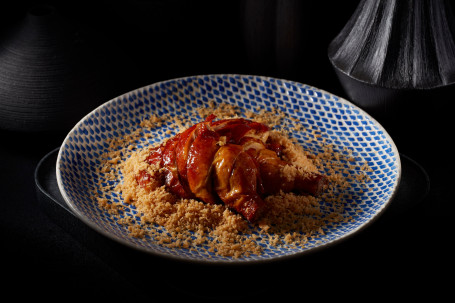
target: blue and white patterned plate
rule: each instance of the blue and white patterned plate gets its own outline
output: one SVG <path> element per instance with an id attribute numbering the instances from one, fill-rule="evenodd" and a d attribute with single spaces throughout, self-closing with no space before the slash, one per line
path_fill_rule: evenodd
<path id="1" fill-rule="evenodd" d="M 258 76 L 240 75 L 204 75 L 168 80 L 137 89 L 107 102 L 84 117 L 70 132 L 65 139 L 59 152 L 56 168 L 58 184 L 63 197 L 74 213 L 84 222 L 97 231 L 123 244 L 149 253 L 183 260 L 220 263 L 259 262 L 280 259 L 300 255 L 337 243 L 362 229 L 377 218 L 390 203 L 397 190 L 401 175 L 401 165 L 398 151 L 394 143 L 383 127 L 361 109 L 343 99 L 311 86 L 285 80 Z M 270 110 L 277 107 L 291 118 L 296 119 L 306 128 L 317 129 L 321 135 L 311 139 L 312 133 L 291 133 L 308 151 L 319 152 L 323 141 L 333 145 L 335 151 L 350 151 L 357 165 L 354 170 L 366 162 L 371 169 L 367 173 L 369 180 L 366 191 L 359 185 L 353 184 L 349 190 L 352 198 L 346 200 L 344 211 L 352 220 L 326 227 L 323 233 L 311 240 L 303 247 L 288 249 L 268 247 L 263 254 L 237 258 L 224 257 L 211 254 L 203 247 L 193 250 L 162 247 L 149 238 L 134 238 L 126 228 L 99 206 L 93 192 L 98 181 L 110 182 L 98 171 L 102 154 L 108 150 L 108 140 L 130 134 L 138 127 L 140 122 L 151 115 L 183 115 L 210 102 L 232 104 L 253 111 L 259 108 Z M 165 135 L 165 129 L 152 129 L 152 139 L 137 142 L 142 146 L 161 141 Z M 127 204 L 125 212 L 135 216 L 136 210 Z M 117 201 L 122 198 L 115 194 L 108 197 Z"/>

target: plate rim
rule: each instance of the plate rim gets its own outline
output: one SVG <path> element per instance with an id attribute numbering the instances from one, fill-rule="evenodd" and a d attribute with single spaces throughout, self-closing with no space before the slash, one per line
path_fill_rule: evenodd
<path id="1" fill-rule="evenodd" d="M 328 95 L 335 97 L 340 102 L 351 106 L 372 121 L 372 122 L 382 133 L 390 144 L 396 159 L 397 177 L 391 194 L 389 198 L 374 214 L 367 222 L 365 222 L 339 237 L 317 246 L 304 250 L 284 255 L 269 258 L 247 259 L 208 259 L 190 258 L 179 255 L 174 255 L 159 251 L 153 251 L 125 240 L 101 228 L 80 212 L 65 192 L 60 171 L 63 148 L 59 149 L 56 162 L 56 177 L 59 190 L 65 202 L 77 218 L 94 230 L 111 239 L 129 247 L 150 255 L 158 256 L 173 260 L 201 264 L 234 265 L 266 263 L 288 260 L 306 255 L 312 254 L 327 248 L 332 247 L 351 238 L 355 235 L 369 227 L 381 217 L 393 201 L 396 196 L 402 177 L 402 170 L 400 154 L 396 145 L 392 138 L 385 128 L 374 118 L 363 109 L 344 98 L 336 95 L 325 90 L 308 84 L 292 80 L 268 76 L 234 73 L 223 73 L 215 74 L 200 74 L 185 76 L 159 81 L 130 90 L 122 94 L 110 99 L 93 109 L 78 121 L 71 129 L 65 137 L 61 146 L 62 147 L 67 143 L 70 137 L 86 119 L 95 114 L 94 113 L 120 99 L 126 98 L 136 92 L 140 92 L 153 86 L 157 86 L 172 81 L 178 82 L 186 79 L 209 78 L 231 77 L 246 78 L 258 78 L 264 80 L 282 81 L 284 83 L 291 83 L 301 85 Z"/>

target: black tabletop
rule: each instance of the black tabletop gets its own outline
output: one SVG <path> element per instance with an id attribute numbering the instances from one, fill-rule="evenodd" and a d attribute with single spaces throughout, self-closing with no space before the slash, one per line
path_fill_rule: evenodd
<path id="1" fill-rule="evenodd" d="M 454 168 L 451 141 L 450 123 L 431 128 L 445 116 L 422 116 L 419 125 L 409 123 L 420 119 L 404 117 L 398 121 L 381 121 L 394 140 L 401 155 L 403 175 L 398 196 L 383 216 L 361 233 L 329 249 L 283 262 L 250 266 L 224 267 L 188 264 L 134 252 L 97 234 L 58 205 L 52 198 L 58 199 L 58 192 L 47 200 L 36 183 L 36 169 L 41 160 L 47 156 L 39 177 L 46 190 L 52 189 L 52 165 L 55 154 L 70 128 L 66 127 L 37 132 L 29 131 L 0 130 L 1 206 L 0 217 L 1 255 L 4 266 L 2 288 L 17 298 L 28 295 L 38 298 L 113 299 L 204 299 L 213 300 L 272 299 L 314 296 L 327 297 L 364 298 L 428 293 L 435 296 L 449 293 L 452 270 L 452 225 L 454 210 L 452 193 Z M 115 80 L 105 88 L 106 99 L 157 81 L 189 75 L 221 73 L 257 74 L 299 81 L 347 98 L 327 58 L 327 46 L 348 20 L 358 3 L 315 1 L 304 5 L 295 1 L 263 1 L 262 5 L 249 1 L 141 1 L 86 4 L 70 1 L 63 5 L 54 4 L 64 16 L 81 27 L 94 51 L 101 51 L 109 64 L 104 67 Z M 1 11 L 3 28 L 8 30 L 28 6 L 28 2 L 14 5 Z M 284 32 L 299 38 L 286 41 L 298 51 L 286 51 L 281 38 Z M 292 22 L 299 24 L 294 32 L 281 31 Z M 296 18 L 283 19 L 284 11 Z"/>

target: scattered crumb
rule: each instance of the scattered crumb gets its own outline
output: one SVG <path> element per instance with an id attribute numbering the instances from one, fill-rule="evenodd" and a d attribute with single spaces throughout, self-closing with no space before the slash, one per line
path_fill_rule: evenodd
<path id="1" fill-rule="evenodd" d="M 286 166 L 281 172 L 291 178 L 297 169 L 312 172 L 323 172 L 330 181 L 327 190 L 319 197 L 289 193 L 281 193 L 267 197 L 265 200 L 270 209 L 257 223 L 251 224 L 222 204 L 210 205 L 196 200 L 178 198 L 167 191 L 165 185 L 153 184 L 148 192 L 136 184 L 135 175 L 144 168 L 152 175 L 161 173 L 158 167 L 147 165 L 144 161 L 151 146 L 138 148 L 136 143 L 139 138 L 146 139 L 152 135 L 143 131 L 161 127 L 172 118 L 164 116 L 159 117 L 153 116 L 141 122 L 139 128 L 134 132 L 121 138 L 113 139 L 99 169 L 109 183 L 100 183 L 97 192 L 99 206 L 117 219 L 118 223 L 125 225 L 132 236 L 140 238 L 148 237 L 163 246 L 193 250 L 202 247 L 215 254 L 235 258 L 262 254 L 265 246 L 304 247 L 311 238 L 324 234 L 324 228 L 329 224 L 335 224 L 352 220 L 349 216 L 343 216 L 345 199 L 356 200 L 350 195 L 342 194 L 350 187 L 352 182 L 365 183 L 369 180 L 364 172 L 369 169 L 365 162 L 356 174 L 348 174 L 357 164 L 349 152 L 341 153 L 334 152 L 333 147 L 322 143 L 316 129 L 307 130 L 296 120 L 286 116 L 277 110 L 267 111 L 258 109 L 258 113 L 242 110 L 231 105 L 211 103 L 208 107 L 200 107 L 193 113 L 202 119 L 213 113 L 220 119 L 244 117 L 266 124 L 273 129 L 270 133 L 270 138 L 284 146 L 283 158 L 296 166 Z M 313 140 L 317 140 L 323 148 L 322 152 L 311 154 L 286 135 L 291 132 L 311 132 Z M 173 122 L 167 124 L 166 134 L 179 133 L 194 124 L 189 117 L 173 118 Z M 134 219 L 123 214 L 123 210 L 129 206 L 134 206 L 137 211 Z M 113 202 L 106 198 L 107 193 L 114 193 L 121 198 L 119 202 Z M 292 123 L 284 123 L 285 118 Z"/>

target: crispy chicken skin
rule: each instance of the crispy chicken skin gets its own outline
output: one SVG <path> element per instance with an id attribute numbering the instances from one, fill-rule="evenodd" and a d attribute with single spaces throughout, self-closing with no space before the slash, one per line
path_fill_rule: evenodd
<path id="1" fill-rule="evenodd" d="M 219 135 L 208 128 L 208 122 L 206 123 L 198 124 L 196 131 L 196 136 L 188 153 L 188 158 L 186 162 L 187 168 L 187 179 L 191 192 L 194 193 L 195 197 L 207 203 L 211 203 L 212 204 L 216 202 L 216 196 L 212 189 L 212 167 L 213 159 L 219 147 L 217 143 L 219 139 Z"/>
<path id="2" fill-rule="evenodd" d="M 260 196 L 262 189 L 261 177 L 257 166 L 253 158 L 245 151 L 241 145 L 228 144 L 219 148 L 213 160 L 214 168 L 214 187 L 217 194 L 222 201 L 229 207 L 234 209 L 251 222 L 255 221 L 262 213 L 265 209 L 265 204 L 263 200 Z"/>
<path id="3" fill-rule="evenodd" d="M 164 183 L 171 192 L 180 198 L 195 198 L 210 204 L 221 202 L 237 212 L 250 222 L 254 222 L 267 210 L 267 206 L 263 199 L 267 196 L 281 191 L 286 192 L 292 191 L 314 195 L 318 195 L 326 183 L 326 178 L 322 175 L 306 172 L 302 172 L 290 179 L 282 173 L 284 167 L 291 164 L 281 159 L 281 155 L 283 147 L 278 144 L 268 142 L 269 128 L 264 124 L 240 118 L 236 119 L 215 120 L 215 115 L 211 115 L 202 122 L 196 124 L 179 134 L 171 138 L 163 144 L 151 150 L 145 161 L 150 164 L 159 166 L 164 171 Z M 139 186 L 147 188 L 152 177 L 142 170 L 136 177 Z"/>

